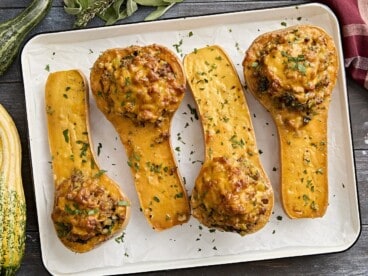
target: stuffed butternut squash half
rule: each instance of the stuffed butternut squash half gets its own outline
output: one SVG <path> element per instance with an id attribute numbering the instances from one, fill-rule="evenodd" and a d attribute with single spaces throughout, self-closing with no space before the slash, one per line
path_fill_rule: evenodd
<path id="1" fill-rule="evenodd" d="M 90 78 L 92 91 L 98 107 L 112 124 L 118 133 L 127 153 L 129 166 L 132 172 L 142 211 L 152 228 L 156 230 L 163 230 L 188 221 L 190 214 L 189 202 L 186 193 L 173 153 L 170 142 L 170 126 L 173 115 L 179 106 L 184 95 L 186 83 L 181 64 L 175 55 L 165 47 L 153 44 L 146 46 L 131 46 L 126 48 L 110 49 L 103 52 L 93 65 Z"/>
<path id="2" fill-rule="evenodd" d="M 273 206 L 273 192 L 272 187 L 260 160 L 253 128 L 243 89 L 236 71 L 229 57 L 219 46 L 208 46 L 187 55 L 184 60 L 184 67 L 187 79 L 200 113 L 203 128 L 205 144 L 205 161 L 197 178 L 191 197 L 192 214 L 203 224 L 224 231 L 234 232 L 244 235 L 252 233 L 262 228 L 268 222 Z"/>
<path id="3" fill-rule="evenodd" d="M 64 245 L 73 251 L 80 253 L 88 251 L 108 239 L 122 231 L 128 222 L 130 207 L 129 201 L 115 182 L 107 176 L 106 171 L 100 169 L 94 157 L 89 130 L 88 107 L 88 87 L 83 75 L 77 70 L 52 72 L 47 79 L 45 94 L 45 100 L 47 117 L 48 133 L 55 187 L 54 207 L 52 214 L 52 218 L 58 236 Z"/>
<path id="4" fill-rule="evenodd" d="M 333 40 L 324 30 L 318 27 L 309 25 L 300 25 L 264 34 L 255 39 L 247 51 L 243 63 L 244 75 L 248 88 L 259 101 L 272 115 L 278 130 L 281 156 L 281 188 L 282 200 L 285 211 L 291 218 L 307 218 L 322 217 L 325 213 L 328 203 L 327 123 L 330 99 L 337 77 L 338 63 L 337 54 Z"/>

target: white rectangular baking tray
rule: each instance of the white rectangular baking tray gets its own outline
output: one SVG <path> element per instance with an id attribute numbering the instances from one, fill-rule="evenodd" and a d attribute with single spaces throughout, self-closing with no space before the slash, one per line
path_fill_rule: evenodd
<path id="1" fill-rule="evenodd" d="M 201 227 L 193 217 L 187 224 L 161 232 L 154 232 L 148 225 L 139 210 L 138 202 L 124 150 L 113 128 L 96 107 L 92 97 L 90 97 L 90 122 L 95 151 L 99 143 L 103 146 L 98 160 L 102 168 L 119 183 L 132 202 L 132 216 L 124 236 L 124 241 L 119 243 L 113 239 L 90 252 L 76 255 L 64 247 L 56 236 L 50 216 L 53 204 L 53 184 L 48 143 L 44 99 L 44 86 L 49 72 L 77 68 L 81 70 L 88 76 L 90 68 L 101 52 L 109 48 L 158 43 L 167 46 L 181 57 L 197 48 L 213 44 L 221 45 L 232 59 L 242 79 L 241 63 L 246 49 L 258 34 L 296 24 L 314 24 L 322 27 L 334 38 L 340 57 L 340 64 L 343 65 L 339 28 L 335 17 L 328 8 L 317 3 L 293 7 L 232 13 L 180 19 L 37 35 L 24 46 L 21 58 L 24 82 L 31 152 L 43 264 L 52 274 L 63 275 L 69 274 L 80 275 L 118 274 L 239 262 L 342 251 L 353 245 L 359 235 L 360 225 L 355 174 L 344 69 L 340 66 L 338 82 L 334 90 L 330 109 L 328 142 L 329 150 L 329 206 L 324 218 L 292 220 L 288 218 L 282 210 L 279 192 L 279 172 L 278 141 L 275 127 L 270 116 L 248 92 L 246 94 L 256 133 L 258 146 L 262 150 L 261 158 L 274 188 L 276 201 L 273 214 L 268 224 L 257 233 L 243 237 L 233 233 L 224 233 Z M 176 154 L 181 172 L 186 181 L 186 188 L 190 194 L 203 158 L 203 142 L 200 123 L 190 112 L 188 105 L 195 106 L 189 90 L 174 119 L 171 136 L 174 148 L 180 147 Z"/>

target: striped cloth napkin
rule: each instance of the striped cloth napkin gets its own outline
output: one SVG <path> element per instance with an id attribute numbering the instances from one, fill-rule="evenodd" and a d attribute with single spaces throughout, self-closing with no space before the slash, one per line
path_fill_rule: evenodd
<path id="1" fill-rule="evenodd" d="M 339 20 L 342 33 L 342 38 L 344 57 L 344 64 L 350 76 L 366 89 L 368 90 L 368 0 L 321 0 L 319 1 L 329 6 L 335 13 Z"/>

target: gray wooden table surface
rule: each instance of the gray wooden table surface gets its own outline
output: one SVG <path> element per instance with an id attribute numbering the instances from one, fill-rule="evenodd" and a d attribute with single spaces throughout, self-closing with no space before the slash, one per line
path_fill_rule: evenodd
<path id="1" fill-rule="evenodd" d="M 274 275 L 290 274 L 295 275 L 368 275 L 368 141 L 368 91 L 360 87 L 347 76 L 347 86 L 351 116 L 353 142 L 361 216 L 362 231 L 354 246 L 344 252 L 311 256 L 284 258 L 280 259 L 241 263 L 203 267 L 144 273 L 148 275 L 261 275 L 267 274 Z M 48 273 L 42 262 L 31 168 L 24 94 L 19 57 L 8 72 L 0 78 L 0 101 L 13 117 L 20 133 L 23 150 L 22 173 L 27 202 L 27 236 L 25 257 L 18 275 L 44 275 Z M 165 14 L 164 18 L 172 18 L 196 15 L 212 14 L 235 11 L 239 11 L 298 4 L 304 3 L 309 1 L 288 0 L 278 1 L 274 0 L 264 1 L 253 1 L 187 0 L 175 6 Z M 42 23 L 31 32 L 28 37 L 38 33 L 72 29 L 73 18 L 64 12 L 62 0 L 55 0 L 52 8 Z M 14 16 L 27 6 L 32 0 L 0 0 L 0 22 Z M 124 22 L 139 22 L 151 11 L 147 8 L 140 8 L 138 12 Z M 96 20 L 89 26 L 103 26 L 103 22 Z"/>

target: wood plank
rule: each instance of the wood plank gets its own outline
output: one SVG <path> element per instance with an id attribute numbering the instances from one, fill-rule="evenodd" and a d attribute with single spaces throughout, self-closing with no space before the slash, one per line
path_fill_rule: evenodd
<path id="1" fill-rule="evenodd" d="M 359 204 L 360 202 L 361 223 L 367 226 L 368 222 L 368 151 L 366 150 L 356 150 L 355 153 L 355 159 L 357 175 L 358 190 Z"/>
<path id="2" fill-rule="evenodd" d="M 368 104 L 367 106 L 368 98 L 368 91 L 364 89 L 348 77 L 348 94 L 351 117 L 352 127 L 352 132 L 354 144 L 354 149 L 368 149 Z"/>

